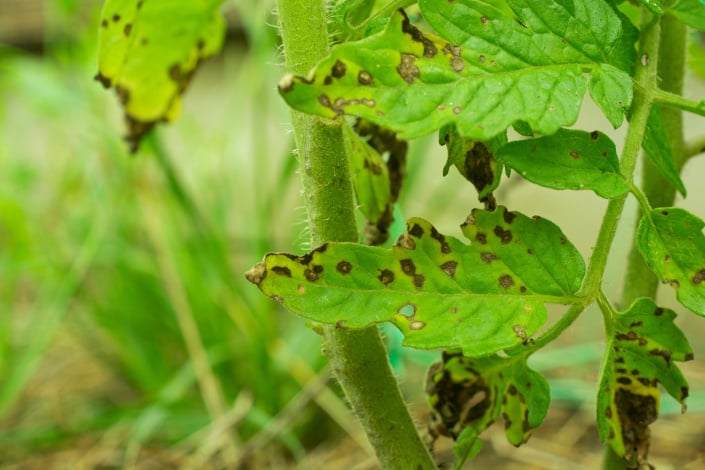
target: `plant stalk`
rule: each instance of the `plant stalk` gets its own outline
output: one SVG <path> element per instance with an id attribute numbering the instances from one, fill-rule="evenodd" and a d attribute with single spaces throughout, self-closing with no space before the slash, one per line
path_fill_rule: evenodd
<path id="1" fill-rule="evenodd" d="M 345 330 L 333 327 L 324 327 L 324 346 L 335 374 L 376 453 L 383 469 L 436 469 L 435 464 L 419 435 L 410 416 L 388 362 L 384 344 L 376 327 L 359 330 Z M 354 211 L 353 190 L 339 121 L 330 121 L 292 111 L 292 118 L 312 242 L 315 246 L 328 241 L 358 241 L 358 236 Z M 305 76 L 314 65 L 328 54 L 329 46 L 323 0 L 278 0 L 277 5 L 285 58 L 288 71 Z"/>
<path id="2" fill-rule="evenodd" d="M 686 29 L 684 24 L 675 18 L 665 14 L 660 20 L 658 64 L 657 65 L 660 89 L 679 95 L 682 91 L 685 61 L 686 39 Z M 639 297 L 655 297 L 658 286 L 658 279 L 646 264 L 634 241 L 629 254 L 624 287 L 622 292 L 621 305 L 626 306 Z M 675 198 L 676 188 L 663 177 L 660 172 L 648 158 L 643 158 L 642 190 L 652 207 L 664 207 L 672 205 Z M 682 112 L 678 109 L 662 107 L 662 114 L 670 145 L 673 151 L 676 166 L 679 172 L 686 160 L 682 126 Z M 625 470 L 634 466 L 615 454 L 608 444 L 604 451 L 602 469 L 607 470 Z M 638 221 L 643 213 L 639 208 Z M 643 42 L 646 31 L 641 36 Z"/>

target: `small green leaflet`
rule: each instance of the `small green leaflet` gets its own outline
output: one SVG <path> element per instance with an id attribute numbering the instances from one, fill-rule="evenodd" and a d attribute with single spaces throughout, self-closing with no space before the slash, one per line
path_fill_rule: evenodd
<path id="1" fill-rule="evenodd" d="M 433 412 L 429 432 L 434 437 L 442 435 L 456 439 L 458 449 L 454 449 L 460 458 L 468 459 L 474 457 L 481 449 L 480 433 L 501 417 L 505 423 L 505 433 L 509 442 L 518 447 L 529 439 L 531 432 L 544 421 L 550 401 L 550 388 L 544 377 L 528 367 L 525 356 L 502 358 L 495 355 L 481 358 L 469 358 L 457 353 L 444 352 L 442 360 L 430 366 L 426 380 L 426 395 Z"/>
<path id="2" fill-rule="evenodd" d="M 525 178 L 539 185 L 556 189 L 587 189 L 592 190 L 601 197 L 612 198 L 625 194 L 630 188 L 620 172 L 619 163 L 614 143 L 603 133 L 596 131 L 590 132 L 562 129 L 553 135 L 531 139 L 511 142 L 500 149 L 495 156 L 498 160 L 519 173 Z"/>
<path id="3" fill-rule="evenodd" d="M 640 298 L 626 312 L 615 315 L 615 334 L 607 344 L 607 358 L 602 372 L 597 403 L 597 421 L 601 440 L 609 443 L 618 455 L 630 459 L 635 456 L 638 462 L 646 462 L 649 444 L 649 425 L 657 419 L 660 405 L 659 383 L 685 408 L 684 401 L 688 394 L 688 384 L 674 361 L 687 361 L 693 359 L 693 353 L 683 333 L 674 323 L 676 315 L 673 311 L 657 307 L 650 299 Z"/>
<path id="4" fill-rule="evenodd" d="M 439 132 L 439 143 L 448 147 L 448 158 L 442 174 L 446 176 L 451 166 L 455 166 L 461 175 L 474 185 L 478 193 L 479 200 L 488 204 L 490 209 L 496 205 L 492 193 L 499 185 L 502 174 L 502 165 L 498 163 L 493 154 L 498 149 L 507 142 L 506 135 L 501 134 L 487 142 L 480 142 L 460 136 L 453 125 L 442 128 Z"/>
<path id="5" fill-rule="evenodd" d="M 638 1 L 656 15 L 660 15 L 664 12 L 663 5 L 663 0 L 640 0 Z"/>
<path id="6" fill-rule="evenodd" d="M 677 298 L 680 303 L 698 315 L 705 316 L 705 237 L 703 233 L 704 221 L 684 209 L 676 208 L 658 208 L 643 216 L 637 229 L 637 245 L 646 262 L 662 281 L 671 285 L 676 291 Z"/>
<path id="7" fill-rule="evenodd" d="M 509 2 L 523 23 L 481 2 L 470 0 L 459 0 L 454 2 L 420 1 L 423 16 L 444 38 L 422 32 L 401 13 L 394 13 L 384 31 L 357 42 L 346 43 L 334 48 L 331 56 L 319 63 L 310 77 L 286 76 L 279 85 L 280 92 L 289 105 L 300 111 L 330 117 L 346 114 L 363 117 L 397 132 L 403 140 L 420 136 L 454 123 L 461 136 L 485 141 L 502 132 L 519 119 L 525 121 L 538 133 L 549 134 L 575 122 L 587 85 L 583 73 L 587 71 L 596 77 L 590 93 L 616 126 L 631 103 L 631 79 L 626 71 L 634 55 L 633 45 L 623 32 L 621 19 L 604 1 L 578 1 L 573 13 L 563 9 L 559 2 L 525 5 L 519 1 Z M 568 31 L 563 38 L 552 31 Z M 552 21 L 564 21 L 557 29 Z"/>
<path id="8" fill-rule="evenodd" d="M 127 141 L 135 152 L 141 139 L 157 122 L 173 120 L 178 114 L 180 109 L 180 98 L 186 89 L 193 74 L 201 61 L 219 51 L 224 37 L 225 25 L 219 10 L 222 0 L 186 0 L 178 2 L 167 0 L 107 0 L 103 6 L 99 39 L 98 67 L 99 71 L 96 77 L 105 87 L 115 89 L 123 105 L 128 126 Z"/>
<path id="9" fill-rule="evenodd" d="M 666 179 L 677 188 L 680 193 L 685 197 L 686 195 L 686 189 L 680 177 L 679 171 L 676 167 L 673 152 L 669 144 L 669 139 L 664 125 L 660 107 L 655 103 L 651 108 L 642 145 L 646 154 L 651 161 Z"/>
<path id="10" fill-rule="evenodd" d="M 481 356 L 524 342 L 546 322 L 545 303 L 572 303 L 581 284 L 585 269 L 584 260 L 555 224 L 538 217 L 530 218 L 500 206 L 494 212 L 475 210 L 462 228 L 464 235 L 472 242 L 469 246 L 455 238 L 441 234 L 429 223 L 421 219 L 410 219 L 406 233 L 389 249 L 346 243 L 328 243 L 303 256 L 288 254 L 269 254 L 246 274 L 249 281 L 258 285 L 264 294 L 278 301 L 294 313 L 314 321 L 336 325 L 341 328 L 360 328 L 381 322 L 393 322 L 405 336 L 404 345 L 424 349 L 462 349 L 466 355 Z"/>
<path id="11" fill-rule="evenodd" d="M 705 2 L 702 0 L 677 0 L 668 8 L 667 13 L 674 16 L 693 28 L 697 29 L 701 31 L 705 31 Z"/>

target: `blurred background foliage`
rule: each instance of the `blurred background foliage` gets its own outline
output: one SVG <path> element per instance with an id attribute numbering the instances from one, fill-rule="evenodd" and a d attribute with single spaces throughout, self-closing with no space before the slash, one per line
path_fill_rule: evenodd
<path id="1" fill-rule="evenodd" d="M 240 0 L 224 4 L 230 30 L 223 53 L 204 64 L 187 94 L 181 117 L 149 139 L 140 155 L 130 156 L 121 137 L 124 130 L 116 98 L 91 79 L 96 73 L 97 26 L 101 4 L 98 0 L 0 0 L 0 469 L 65 468 L 343 468 L 375 468 L 374 460 L 337 387 L 330 382 L 318 338 L 303 322 L 287 314 L 245 281 L 243 273 L 268 251 L 300 251 L 309 248 L 287 110 L 275 91 L 282 71 L 272 1 Z M 601 452 L 591 423 L 596 371 L 601 353 L 599 317 L 593 314 L 538 360 L 535 367 L 548 372 L 558 409 L 520 457 L 509 457 L 501 437 L 483 453 L 486 468 L 527 468 L 560 468 L 581 447 L 588 469 Z M 455 173 L 441 183 L 442 155 L 430 157 L 434 136 L 415 142 L 411 150 L 408 180 L 399 204 L 404 213 L 428 217 L 447 231 L 458 225 L 476 202 L 476 193 Z M 559 222 L 584 254 L 588 255 L 602 205 L 589 195 L 571 193 L 565 197 L 531 189 L 513 177 L 500 197 L 515 208 L 540 204 L 544 214 Z M 423 368 L 434 355 L 400 350 L 395 333 L 388 329 L 391 356 L 416 415 L 425 420 L 420 384 Z M 693 413 L 705 408 L 703 380 L 691 376 Z M 680 436 L 680 443 L 702 451 L 705 443 L 698 435 Z M 563 441 L 551 434 L 561 425 Z M 616 279 L 621 271 L 617 266 L 608 275 Z M 576 204 L 589 208 L 576 214 Z"/>

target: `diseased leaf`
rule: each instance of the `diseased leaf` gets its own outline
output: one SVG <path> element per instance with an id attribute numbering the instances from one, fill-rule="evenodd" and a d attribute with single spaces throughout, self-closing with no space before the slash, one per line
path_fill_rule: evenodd
<path id="1" fill-rule="evenodd" d="M 499 135 L 487 142 L 480 142 L 460 136 L 457 132 L 455 126 L 451 125 L 439 130 L 439 141 L 441 145 L 446 145 L 448 150 L 448 159 L 443 171 L 444 177 L 448 172 L 451 166 L 455 166 L 461 175 L 473 184 L 477 191 L 479 201 L 485 203 L 485 208 L 492 210 L 497 206 L 492 192 L 499 186 L 502 173 L 502 165 L 494 158 L 493 153 L 506 143 L 506 135 Z"/>
<path id="2" fill-rule="evenodd" d="M 693 28 L 697 29 L 701 31 L 705 31 L 705 2 L 702 0 L 677 0 L 668 8 L 667 13 L 674 16 Z"/>
<path id="3" fill-rule="evenodd" d="M 350 166 L 351 175 L 359 208 L 363 215 L 370 221 L 375 223 L 388 213 L 391 215 L 391 196 L 389 174 L 385 163 L 381 155 L 346 124 L 343 128 L 343 133 Z"/>
<path id="4" fill-rule="evenodd" d="M 605 198 L 613 198 L 626 193 L 630 189 L 620 172 L 619 163 L 614 143 L 604 134 L 598 131 L 590 132 L 562 129 L 554 135 L 512 142 L 501 148 L 496 154 L 497 159 L 520 174 L 525 178 L 539 185 L 556 189 L 588 189 Z"/>
<path id="5" fill-rule="evenodd" d="M 658 208 L 643 216 L 637 229 L 637 245 L 646 262 L 662 281 L 671 285 L 676 291 L 677 298 L 680 303 L 698 315 L 705 316 L 705 237 L 703 230 L 705 223 L 699 218 L 684 209 L 676 208 Z"/>
<path id="6" fill-rule="evenodd" d="M 222 0 L 191 0 L 176 2 L 165 0 L 107 0 L 103 6 L 99 39 L 98 67 L 99 71 L 96 77 L 105 87 L 115 89 L 123 106 L 128 126 L 127 141 L 135 152 L 142 137 L 160 121 L 173 120 L 179 113 L 181 96 L 185 91 L 194 72 L 201 61 L 219 51 L 223 41 L 225 25 L 219 10 Z"/>
<path id="7" fill-rule="evenodd" d="M 649 425 L 657 419 L 660 405 L 660 392 L 657 384 L 662 384 L 666 391 L 685 407 L 684 401 L 688 394 L 688 383 L 673 361 L 688 361 L 694 357 L 684 333 L 673 323 L 676 315 L 673 311 L 657 307 L 650 299 L 640 298 L 624 313 L 615 315 L 615 336 L 609 339 L 607 347 L 608 355 L 602 372 L 597 403 L 597 421 L 601 440 L 609 443 L 618 455 L 631 459 L 635 456 L 638 463 L 646 463 L 650 439 Z"/>
<path id="8" fill-rule="evenodd" d="M 425 18 L 444 38 L 422 32 L 400 13 L 393 15 L 383 32 L 360 41 L 343 44 L 334 49 L 331 56 L 320 63 L 308 78 L 287 76 L 279 85 L 280 92 L 289 105 L 301 111 L 331 117 L 346 114 L 363 117 L 398 132 L 405 139 L 421 136 L 449 124 L 455 124 L 460 135 L 482 141 L 501 133 L 516 121 L 524 120 L 538 133 L 549 134 L 575 122 L 586 87 L 583 71 L 594 71 L 603 63 L 616 66 L 600 69 L 596 91 L 607 79 L 620 85 L 630 80 L 627 73 L 634 55 L 633 44 L 626 40 L 620 18 L 605 2 L 578 0 L 572 13 L 558 2 L 550 3 L 515 0 L 510 2 L 521 22 L 484 3 L 472 0 L 459 0 L 454 2 L 421 1 L 420 6 Z M 616 122 L 616 107 L 629 108 L 629 96 L 623 93 L 596 93 L 595 98 L 603 108 L 610 111 L 610 119 Z M 553 31 L 566 31 L 564 38 Z"/>
<path id="9" fill-rule="evenodd" d="M 608 64 L 601 64 L 593 70 L 589 84 L 589 93 L 595 103 L 598 104 L 612 125 L 616 128 L 620 126 L 623 120 L 625 113 L 628 108 L 627 103 L 631 103 L 633 95 L 633 86 L 631 77 L 620 70 Z"/>
<path id="10" fill-rule="evenodd" d="M 493 212 L 475 210 L 461 229 L 471 243 L 470 247 L 456 238 L 443 235 L 423 219 L 410 219 L 406 233 L 389 249 L 346 243 L 328 243 L 303 256 L 287 254 L 268 254 L 263 261 L 248 272 L 247 277 L 267 295 L 280 302 L 291 311 L 308 319 L 345 328 L 360 328 L 385 321 L 394 323 L 405 336 L 404 345 L 417 348 L 462 349 L 467 355 L 482 356 L 521 343 L 536 332 L 546 319 L 545 303 L 570 303 L 581 284 L 586 266 L 578 252 L 553 223 L 541 218 L 530 218 L 500 206 Z"/>
<path id="11" fill-rule="evenodd" d="M 434 438 L 442 435 L 457 439 L 462 451 L 467 451 L 467 458 L 471 458 L 481 450 L 480 433 L 502 416 L 505 423 L 505 433 L 509 442 L 516 446 L 526 443 L 533 430 L 541 424 L 546 415 L 550 401 L 550 390 L 547 381 L 538 373 L 528 367 L 525 357 L 502 358 L 495 355 L 481 358 L 469 358 L 457 353 L 443 352 L 443 359 L 430 367 L 426 380 L 426 395 L 432 410 L 429 432 Z"/>
<path id="12" fill-rule="evenodd" d="M 655 103 L 651 108 L 642 145 L 646 154 L 654 165 L 669 182 L 674 185 L 683 196 L 686 196 L 686 190 L 675 164 L 674 156 L 671 148 L 659 106 Z"/>

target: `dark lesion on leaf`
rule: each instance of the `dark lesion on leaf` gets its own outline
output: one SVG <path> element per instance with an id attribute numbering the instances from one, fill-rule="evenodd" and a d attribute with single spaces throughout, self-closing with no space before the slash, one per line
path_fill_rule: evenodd
<path id="1" fill-rule="evenodd" d="M 427 58 L 433 58 L 437 53 L 437 48 L 433 41 L 429 39 L 415 26 L 411 23 L 408 17 L 403 10 L 399 10 L 404 17 L 402 24 L 402 32 L 410 35 L 413 40 L 422 44 L 424 49 L 423 56 Z"/>
<path id="2" fill-rule="evenodd" d="M 415 223 L 408 231 L 409 235 L 413 236 L 417 238 L 421 238 L 423 236 L 424 232 L 423 227 L 422 227 L 417 223 Z"/>
<path id="3" fill-rule="evenodd" d="M 337 264 L 336 268 L 338 272 L 344 275 L 348 274 L 352 271 L 353 267 L 351 263 L 347 261 L 341 261 Z"/>
<path id="4" fill-rule="evenodd" d="M 400 264 L 402 271 L 404 274 L 412 276 L 416 273 L 416 269 L 415 265 L 411 259 L 402 259 L 404 260 L 400 260 Z"/>
<path id="5" fill-rule="evenodd" d="M 510 288 L 515 285 L 513 278 L 509 275 L 502 275 L 498 280 L 499 286 L 506 290 Z"/>
<path id="6" fill-rule="evenodd" d="M 432 406 L 431 421 L 429 425 L 429 434 L 435 439 L 440 436 L 445 436 L 456 439 L 464 429 L 487 414 L 491 408 L 493 399 L 492 392 L 481 375 L 473 369 L 471 360 L 457 353 L 444 352 L 442 361 L 433 364 L 430 368 L 426 378 L 426 392 Z M 467 373 L 462 375 L 461 379 L 455 378 L 451 371 L 456 365 L 446 366 L 450 363 L 459 362 Z"/>
<path id="7" fill-rule="evenodd" d="M 449 254 L 451 251 L 449 244 L 445 241 L 445 236 L 439 232 L 436 228 L 432 226 L 431 229 L 431 238 L 439 242 L 441 249 L 442 254 Z"/>
<path id="8" fill-rule="evenodd" d="M 493 231 L 495 235 L 499 238 L 502 244 L 507 244 L 511 242 L 513 238 L 512 232 L 509 230 L 505 230 L 500 226 L 499 225 L 495 227 Z"/>
<path id="9" fill-rule="evenodd" d="M 693 276 L 692 281 L 694 285 L 698 285 L 704 282 L 705 282 L 705 269 L 703 269 L 699 271 Z"/>
<path id="10" fill-rule="evenodd" d="M 485 233 L 481 232 L 477 232 L 475 236 L 475 238 L 479 243 L 484 245 L 485 244 L 487 243 L 487 236 Z"/>
<path id="11" fill-rule="evenodd" d="M 483 262 L 487 264 L 491 264 L 494 261 L 498 259 L 498 258 L 495 254 L 487 252 L 483 252 L 485 253 L 481 253 L 480 257 Z"/>
<path id="12" fill-rule="evenodd" d="M 125 36 L 128 37 L 129 37 L 130 34 L 132 29 L 132 24 L 128 23 L 124 25 L 123 31 Z"/>
<path id="13" fill-rule="evenodd" d="M 395 277 L 393 272 L 391 270 L 385 269 L 381 269 L 383 270 L 379 270 L 380 275 L 379 273 L 378 280 L 385 286 L 386 286 L 393 282 Z"/>
<path id="14" fill-rule="evenodd" d="M 448 276 L 453 277 L 455 276 L 456 271 L 458 264 L 456 261 L 447 261 L 441 265 L 441 270 L 445 272 Z"/>
<path id="15" fill-rule="evenodd" d="M 335 63 L 331 68 L 331 73 L 332 77 L 337 78 L 342 78 L 345 74 L 347 70 L 347 67 L 345 63 L 338 59 Z"/>
<path id="16" fill-rule="evenodd" d="M 291 270 L 287 267 L 283 266 L 273 266 L 271 269 L 272 272 L 278 275 L 279 275 L 291 278 L 292 276 Z"/>
<path id="17" fill-rule="evenodd" d="M 417 57 L 412 54 L 405 53 L 401 53 L 401 60 L 400 64 L 395 68 L 399 74 L 408 84 L 412 84 L 415 79 L 419 77 L 420 70 L 415 64 Z"/>
<path id="18" fill-rule="evenodd" d="M 649 350 L 649 354 L 653 356 L 659 356 L 663 358 L 668 366 L 670 366 L 671 362 L 672 352 L 667 350 L 661 349 L 656 349 Z"/>
<path id="19" fill-rule="evenodd" d="M 368 72 L 364 70 L 360 70 L 357 77 L 359 85 L 371 85 L 374 81 L 374 77 Z"/>
<path id="20" fill-rule="evenodd" d="M 620 424 L 622 429 L 622 436 L 625 448 L 625 459 L 630 460 L 636 458 L 637 463 L 646 465 L 650 443 L 650 432 L 649 425 L 657 419 L 658 413 L 656 399 L 651 395 L 636 394 L 620 386 L 616 391 L 614 399 Z"/>
<path id="21" fill-rule="evenodd" d="M 460 46 L 454 45 L 447 43 L 442 50 L 445 54 L 450 55 L 450 65 L 452 69 L 456 72 L 461 72 L 465 68 L 465 64 L 462 58 L 461 53 L 462 50 Z"/>
<path id="22" fill-rule="evenodd" d="M 425 281 L 425 277 L 422 275 L 418 274 L 414 274 L 413 277 L 413 282 L 414 286 L 418 289 L 422 288 Z"/>

